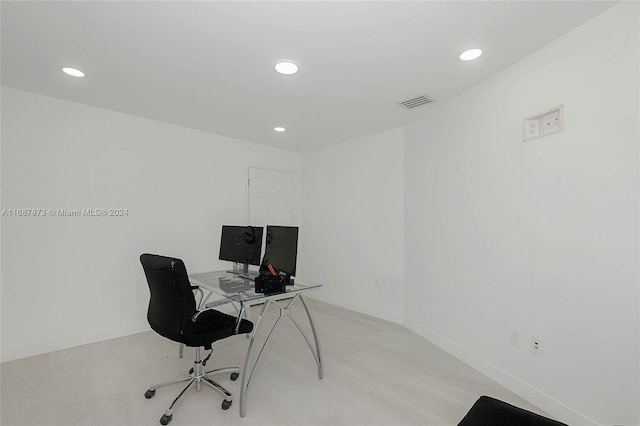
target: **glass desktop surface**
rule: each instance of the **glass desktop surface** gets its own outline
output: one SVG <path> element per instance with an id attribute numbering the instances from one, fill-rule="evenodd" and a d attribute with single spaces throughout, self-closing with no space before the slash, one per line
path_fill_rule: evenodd
<path id="1" fill-rule="evenodd" d="M 307 284 L 299 283 L 297 279 L 294 280 L 295 284 L 291 286 L 286 286 L 285 291 L 276 293 L 256 293 L 254 280 L 243 278 L 236 274 L 224 271 L 216 271 L 191 274 L 188 276 L 193 284 L 199 285 L 217 294 L 221 295 L 238 302 L 247 302 L 277 296 L 277 298 L 286 298 L 290 292 L 292 297 L 298 292 L 309 289 L 322 287 L 320 284 Z"/>

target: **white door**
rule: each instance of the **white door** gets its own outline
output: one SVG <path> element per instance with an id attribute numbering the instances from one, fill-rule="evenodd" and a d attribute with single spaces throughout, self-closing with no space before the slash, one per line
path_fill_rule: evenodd
<path id="1" fill-rule="evenodd" d="M 294 177 L 292 173 L 254 167 L 249 167 L 249 224 L 255 226 L 278 225 L 295 225 L 294 215 L 295 211 L 295 200 Z"/>

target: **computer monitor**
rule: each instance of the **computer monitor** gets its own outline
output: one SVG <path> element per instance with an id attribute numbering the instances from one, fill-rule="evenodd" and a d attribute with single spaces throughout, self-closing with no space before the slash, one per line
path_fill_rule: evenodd
<path id="1" fill-rule="evenodd" d="M 268 225 L 267 228 L 265 251 L 261 269 L 270 264 L 279 272 L 285 273 L 288 279 L 296 273 L 297 248 L 298 236 L 298 227 L 284 226 L 276 226 Z"/>
<path id="2" fill-rule="evenodd" d="M 242 264 L 242 272 L 248 272 L 248 265 L 260 265 L 263 229 L 262 227 L 244 226 L 235 226 L 223 225 L 222 230 L 219 255 L 220 260 L 235 262 Z"/>

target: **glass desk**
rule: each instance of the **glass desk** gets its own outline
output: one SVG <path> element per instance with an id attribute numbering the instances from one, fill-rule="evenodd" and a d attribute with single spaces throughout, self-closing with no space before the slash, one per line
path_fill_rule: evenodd
<path id="1" fill-rule="evenodd" d="M 255 293 L 253 279 L 243 278 L 236 274 L 224 271 L 190 274 L 189 277 L 191 282 L 232 301 L 240 303 L 240 309 L 238 319 L 242 318 L 249 304 L 264 303 L 257 319 L 253 331 L 250 336 L 250 340 L 242 374 L 239 410 L 241 418 L 245 416 L 246 408 L 246 399 L 250 382 L 259 360 L 262 355 L 267 344 L 281 319 L 285 317 L 289 318 L 298 329 L 308 345 L 316 361 L 319 379 L 323 379 L 323 364 L 319 339 L 313 318 L 302 293 L 322 287 L 319 285 L 305 285 L 296 281 L 295 285 L 287 286 L 284 292 L 271 294 Z M 262 326 L 266 311 L 271 305 L 275 305 L 280 311 L 280 315 L 273 325 L 260 349 L 256 350 L 257 354 L 252 362 L 254 350 L 255 339 Z M 314 345 L 291 313 L 290 307 L 296 300 L 300 300 L 304 308 L 313 336 Z M 283 307 L 277 302 L 288 298 Z M 205 306 L 214 306 L 218 304 L 214 302 Z M 239 326 L 239 319 L 236 326 Z"/>

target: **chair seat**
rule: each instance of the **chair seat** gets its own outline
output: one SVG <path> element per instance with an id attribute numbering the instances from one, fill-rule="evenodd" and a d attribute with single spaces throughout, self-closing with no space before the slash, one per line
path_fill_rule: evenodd
<path id="1" fill-rule="evenodd" d="M 567 426 L 567 425 L 531 412 L 496 399 L 486 396 L 481 396 L 474 404 L 467 414 L 457 426 Z"/>
<path id="2" fill-rule="evenodd" d="M 197 318 L 196 322 L 188 321 L 184 330 L 182 343 L 190 347 L 206 347 L 208 350 L 213 342 L 235 335 L 237 317 L 233 316 L 214 310 L 202 312 Z M 250 333 L 253 329 L 253 322 L 242 319 L 239 327 L 238 334 L 243 334 Z"/>

